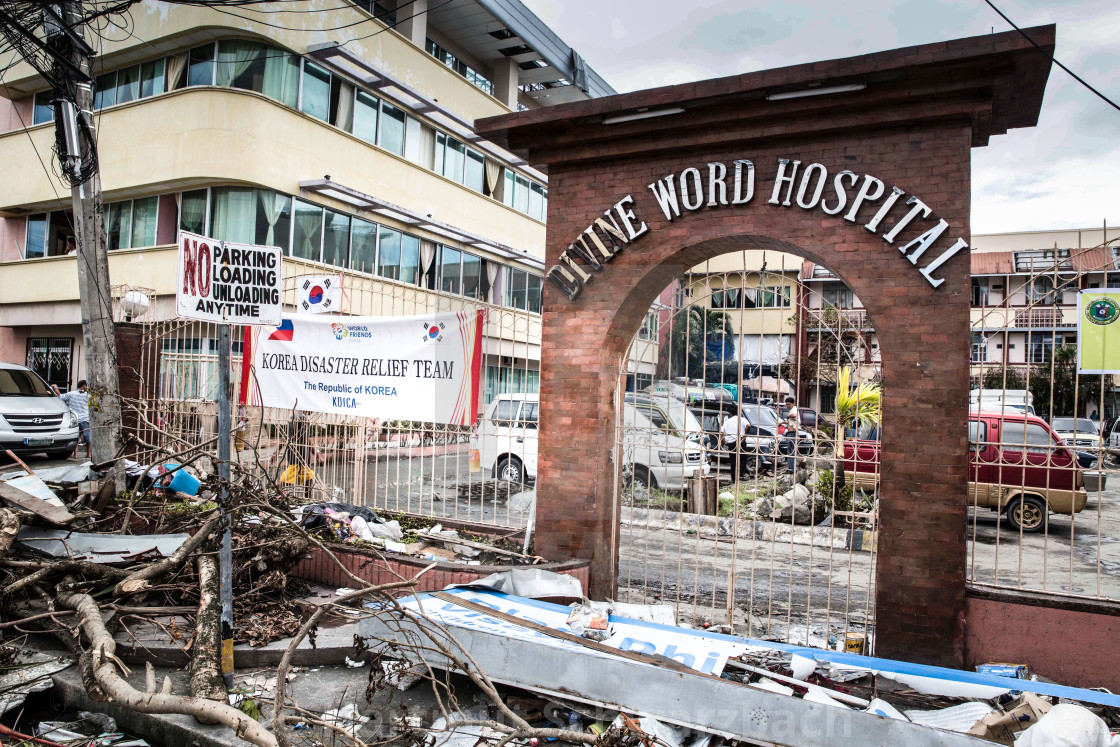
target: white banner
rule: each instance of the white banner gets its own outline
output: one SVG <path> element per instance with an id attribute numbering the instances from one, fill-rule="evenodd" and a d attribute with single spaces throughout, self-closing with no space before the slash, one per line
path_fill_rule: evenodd
<path id="1" fill-rule="evenodd" d="M 187 232 L 180 232 L 176 294 L 177 315 L 184 318 L 235 324 L 280 324 L 282 317 L 281 294 L 282 270 L 282 252 L 281 248 L 219 241 Z"/>
<path id="2" fill-rule="evenodd" d="M 474 424 L 478 408 L 482 312 L 460 312 L 398 317 L 335 317 L 301 316 L 284 318 L 280 326 L 258 328 L 252 348 L 253 371 L 259 386 L 262 406 L 369 417 L 466 425 Z"/>
<path id="3" fill-rule="evenodd" d="M 306 276 L 297 279 L 297 312 L 311 314 L 335 312 L 339 311 L 341 295 L 341 274 L 331 276 Z"/>

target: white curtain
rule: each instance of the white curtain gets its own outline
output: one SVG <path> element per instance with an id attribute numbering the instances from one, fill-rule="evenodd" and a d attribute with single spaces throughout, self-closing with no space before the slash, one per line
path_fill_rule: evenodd
<path id="1" fill-rule="evenodd" d="M 288 196 L 266 190 L 259 190 L 260 203 L 268 226 L 266 235 L 265 244 L 269 246 L 275 246 L 275 227 L 287 204 Z"/>
<path id="2" fill-rule="evenodd" d="M 319 242 L 323 217 L 321 209 L 316 211 L 305 211 L 296 213 L 296 220 L 302 235 L 301 256 L 316 261 L 320 261 Z"/>
<path id="3" fill-rule="evenodd" d="M 500 267 L 499 263 L 489 260 L 485 260 L 488 283 L 488 299 L 495 303 L 499 303 L 499 300 L 494 300 L 496 283 Z"/>
<path id="4" fill-rule="evenodd" d="M 213 189 L 214 199 L 214 210 L 213 223 L 216 235 L 212 238 L 228 241 L 248 243 L 255 243 L 256 211 L 256 198 L 253 189 L 240 188 Z"/>
<path id="5" fill-rule="evenodd" d="M 202 199 L 191 197 L 182 196 L 180 200 L 181 225 L 204 234 L 206 233 L 206 228 L 203 224 L 205 216 L 206 205 L 205 192 L 203 192 Z"/>
<path id="6" fill-rule="evenodd" d="M 431 267 L 435 257 L 436 249 L 434 242 L 422 239 L 420 243 L 421 276 L 426 277 Z"/>
<path id="7" fill-rule="evenodd" d="M 434 169 L 435 139 L 435 130 L 422 124 L 420 131 L 420 165 L 430 169 Z"/>
<path id="8" fill-rule="evenodd" d="M 173 90 L 180 86 L 187 64 L 187 57 L 184 53 L 183 55 L 168 56 L 167 61 L 167 90 Z"/>
<path id="9" fill-rule="evenodd" d="M 298 95 L 299 73 L 299 65 L 298 58 L 277 48 L 268 48 L 266 53 L 264 77 L 262 91 L 265 95 L 293 108 L 296 106 Z"/>
<path id="10" fill-rule="evenodd" d="M 502 175 L 502 166 L 498 163 L 488 158 L 485 160 L 485 170 L 487 187 L 491 196 L 500 201 L 502 197 L 501 193 L 503 184 Z"/>
<path id="11" fill-rule="evenodd" d="M 792 338 L 788 335 L 759 335 L 743 335 L 738 338 L 736 354 L 741 361 L 747 364 L 776 365 L 784 362 L 788 359 L 791 349 Z M 733 342 L 736 338 L 731 338 Z"/>
<path id="12" fill-rule="evenodd" d="M 353 111 L 354 89 L 349 83 L 341 82 L 336 117 L 335 126 L 339 127 L 348 132 L 352 131 L 353 123 Z"/>
<path id="13" fill-rule="evenodd" d="M 216 84 L 220 86 L 231 86 L 236 79 L 248 70 L 251 65 L 260 57 L 264 49 L 259 43 L 244 41 L 222 41 L 219 45 L 218 64 L 217 69 Z"/>

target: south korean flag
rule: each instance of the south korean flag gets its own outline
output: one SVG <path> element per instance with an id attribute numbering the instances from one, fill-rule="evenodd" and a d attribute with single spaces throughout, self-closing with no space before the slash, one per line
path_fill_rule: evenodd
<path id="1" fill-rule="evenodd" d="M 313 314 L 330 312 L 338 310 L 341 290 L 341 286 L 338 276 L 309 276 L 301 279 L 298 284 L 297 291 L 297 307 L 301 313 Z"/>

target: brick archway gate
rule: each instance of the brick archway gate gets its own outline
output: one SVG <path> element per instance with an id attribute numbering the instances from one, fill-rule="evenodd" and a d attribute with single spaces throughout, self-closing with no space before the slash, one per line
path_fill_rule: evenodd
<path id="1" fill-rule="evenodd" d="M 617 571 L 619 510 L 611 451 L 615 441 L 615 395 L 619 364 L 654 298 L 675 278 L 708 258 L 743 249 L 768 249 L 795 253 L 830 268 L 863 300 L 880 338 L 884 393 L 880 520 L 876 590 L 878 655 L 959 666 L 963 658 L 969 315 L 970 152 L 996 134 L 1036 124 L 1050 61 L 1016 33 L 985 36 L 639 92 L 483 120 L 477 131 L 549 171 L 547 256 L 552 283 L 545 283 L 538 480 L 537 549 L 546 556 L 591 558 L 593 596 L 611 596 Z M 1043 48 L 1053 50 L 1053 26 L 1027 31 Z"/>

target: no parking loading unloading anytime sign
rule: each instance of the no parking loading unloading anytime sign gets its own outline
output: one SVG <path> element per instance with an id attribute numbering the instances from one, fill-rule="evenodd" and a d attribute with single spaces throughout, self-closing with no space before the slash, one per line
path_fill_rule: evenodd
<path id="1" fill-rule="evenodd" d="M 282 249 L 275 247 L 219 241 L 187 232 L 180 232 L 176 302 L 178 316 L 197 320 L 238 324 L 256 324 L 279 325 L 282 318 L 281 292 L 282 272 Z"/>

